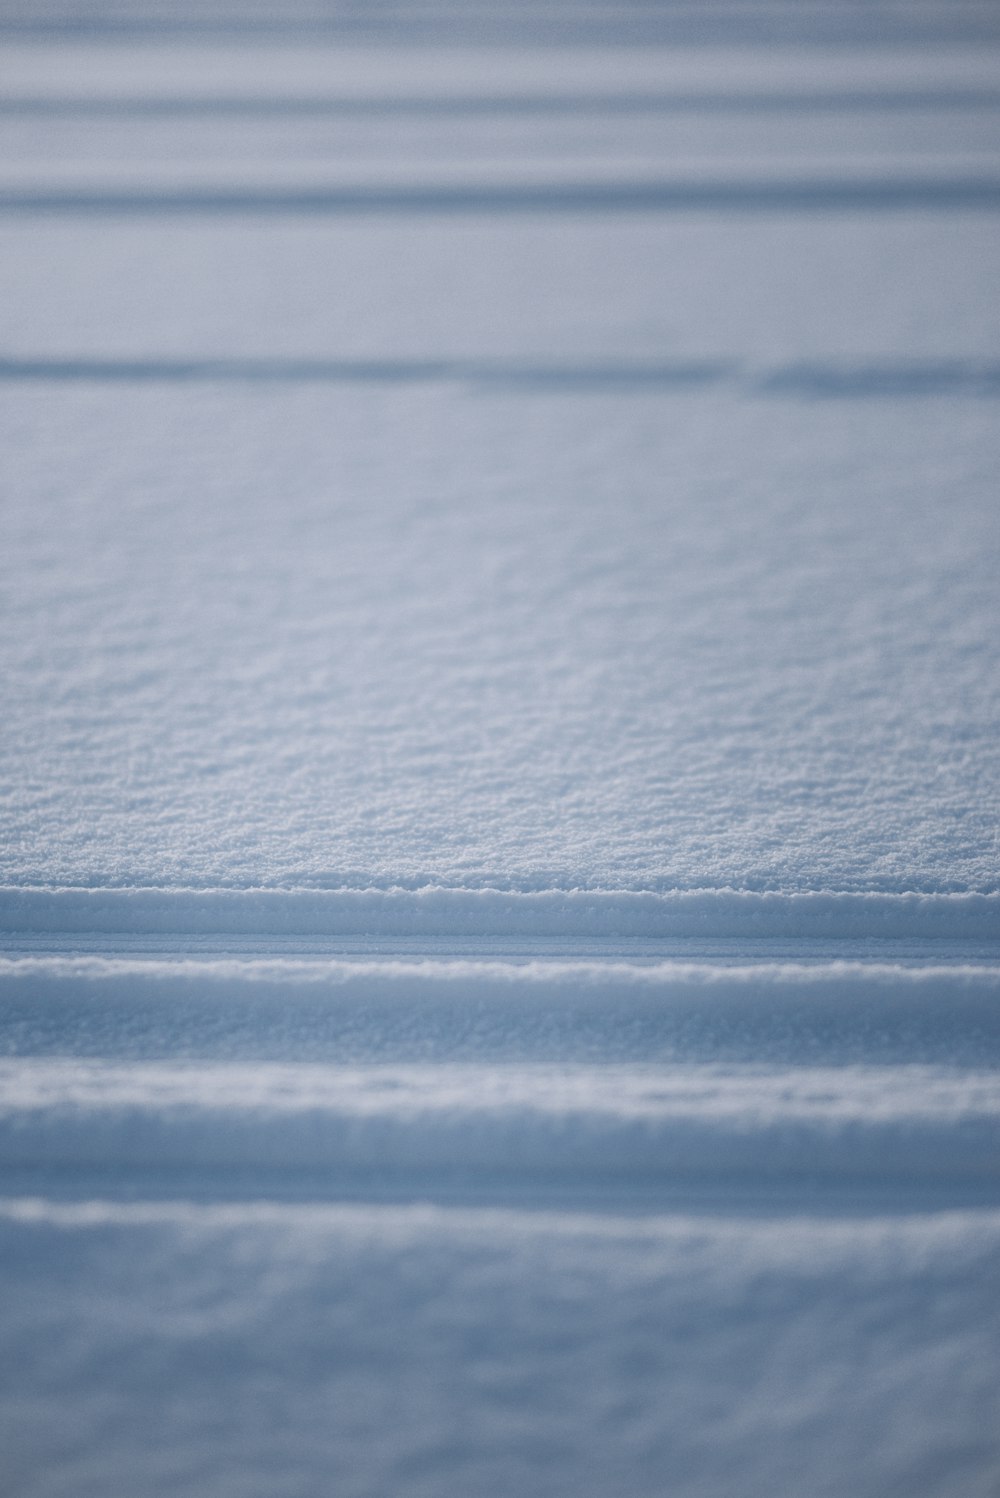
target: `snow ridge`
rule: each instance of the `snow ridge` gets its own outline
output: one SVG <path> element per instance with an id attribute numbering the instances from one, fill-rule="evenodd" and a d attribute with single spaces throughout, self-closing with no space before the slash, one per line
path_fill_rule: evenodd
<path id="1" fill-rule="evenodd" d="M 541 890 L 528 892 L 444 887 L 345 889 L 42 888 L 10 886 L 0 889 L 0 932 L 217 933 L 406 936 L 540 936 L 570 939 L 613 936 L 660 937 L 920 937 L 1000 940 L 1000 893 L 760 892 L 731 889 L 680 890 L 663 893 L 620 890 Z"/>
<path id="2" fill-rule="evenodd" d="M 345 1176 L 371 1196 L 388 1181 L 411 1196 L 427 1190 L 427 1174 L 468 1172 L 480 1191 L 496 1189 L 498 1177 L 522 1193 L 540 1180 L 551 1189 L 589 1185 L 661 1192 L 671 1180 L 770 1182 L 829 1182 L 992 1187 L 1000 1185 L 1000 1084 L 994 1071 L 959 1074 L 935 1067 L 785 1067 L 545 1065 L 509 1066 L 458 1064 L 350 1067 L 310 1064 L 126 1063 L 40 1058 L 0 1063 L 0 1168 L 82 1167 L 143 1172 L 145 1190 L 155 1189 L 155 1172 L 174 1168 L 252 1171 L 260 1191 L 271 1172 L 327 1172 L 326 1193 Z"/>

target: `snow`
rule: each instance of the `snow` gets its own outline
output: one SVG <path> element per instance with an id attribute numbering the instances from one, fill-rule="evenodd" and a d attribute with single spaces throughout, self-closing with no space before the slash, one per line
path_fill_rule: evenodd
<path id="1" fill-rule="evenodd" d="M 87 380 L 10 388 L 8 462 L 17 479 L 5 519 L 8 836 L 0 866 L 5 884 L 500 886 L 513 889 L 995 890 L 997 775 L 995 417 L 990 399 L 748 399 L 714 387 L 631 393 L 456 390 L 451 384 L 331 386 L 283 381 L 240 386 Z"/>
<path id="2" fill-rule="evenodd" d="M 580 1215 L 424 1207 L 123 1205 L 57 1206 L 26 1201 L 7 1212 L 5 1356 L 19 1373 L 8 1400 L 7 1460 L 19 1490 L 47 1495 L 64 1492 L 105 1493 L 107 1471 L 128 1491 L 242 1494 L 491 1492 L 681 1494 L 885 1492 L 904 1481 L 924 1493 L 988 1498 L 994 1487 L 996 1279 L 1000 1220 L 995 1212 L 854 1221 L 737 1221 L 708 1216 L 626 1221 Z M 57 1299 L 42 1290 L 43 1272 L 61 1283 Z"/>
<path id="3" fill-rule="evenodd" d="M 310 0 L 96 3 L 83 18 L 57 0 L 21 0 L 0 18 L 0 439 L 6 464 L 0 526 L 0 1389 L 0 1487 L 15 1498 L 510 1494 L 988 1498 L 1000 1480 L 997 1260 L 1000 1249 L 1000 693 L 996 476 L 1000 457 L 1000 28 L 991 5 L 659 5 L 321 10 Z"/>
<path id="4" fill-rule="evenodd" d="M 967 943 L 995 940 L 1000 922 L 1000 893 L 787 892 L 730 889 L 654 891 L 591 889 L 517 891 L 507 889 L 435 886 L 331 889 L 207 889 L 120 887 L 35 888 L 15 885 L 0 888 L 0 933 L 101 933 L 107 937 L 220 934 L 255 935 L 263 940 L 312 936 L 345 938 L 364 932 L 381 942 L 399 938 L 475 939 L 538 938 L 578 942 L 602 938 L 736 938 L 943 939 Z"/>
<path id="5" fill-rule="evenodd" d="M 940 1187 L 989 1203 L 1000 1173 L 996 1147 L 1000 1119 L 1000 1085 L 994 1071 L 885 1066 L 772 1068 L 683 1062 L 675 1065 L 418 1063 L 364 1067 L 307 1063 L 108 1062 L 73 1059 L 25 1058 L 0 1064 L 0 1162 L 15 1169 L 83 1173 L 146 1181 L 185 1162 L 191 1191 L 201 1171 L 236 1172 L 263 1180 L 281 1174 L 283 1192 L 309 1191 L 321 1175 L 328 1190 L 414 1192 L 434 1200 L 444 1191 L 559 1200 L 602 1192 L 619 1211 L 669 1199 L 672 1190 L 754 1180 L 766 1188 L 791 1184 L 879 1187 L 883 1206 L 905 1187 L 933 1202 Z"/>

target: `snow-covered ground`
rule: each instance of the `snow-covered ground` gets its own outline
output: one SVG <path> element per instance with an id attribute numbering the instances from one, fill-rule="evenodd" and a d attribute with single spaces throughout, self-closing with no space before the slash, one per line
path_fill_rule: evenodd
<path id="1" fill-rule="evenodd" d="M 99 3 L 82 18 L 62 0 L 16 0 L 0 18 L 0 664 L 0 1387 L 0 1489 L 14 1498 L 439 1497 L 993 1497 L 1000 1482 L 1000 676 L 1000 238 L 1000 24 L 992 4 L 674 3 L 323 8 L 313 0 Z"/>

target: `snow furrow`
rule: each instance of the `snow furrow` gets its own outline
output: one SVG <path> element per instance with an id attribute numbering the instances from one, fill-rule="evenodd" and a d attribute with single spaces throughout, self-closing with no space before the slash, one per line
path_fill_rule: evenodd
<path id="1" fill-rule="evenodd" d="M 330 1172 L 334 1189 L 340 1177 L 414 1178 L 418 1196 L 427 1172 L 493 1172 L 509 1180 L 654 1185 L 675 1179 L 755 1181 L 884 1182 L 1000 1185 L 1000 1085 L 995 1074 L 920 1067 L 781 1068 L 702 1066 L 659 1067 L 440 1065 L 366 1067 L 131 1063 L 25 1059 L 0 1063 L 0 1168 L 100 1167 L 103 1171 L 173 1168 L 251 1170 L 265 1183 L 271 1170 Z"/>
<path id="2" fill-rule="evenodd" d="M 177 934 L 217 933 L 418 936 L 548 936 L 565 939 L 614 936 L 661 937 L 912 937 L 1000 940 L 1000 893 L 849 892 L 817 891 L 793 893 L 731 889 L 690 889 L 662 892 L 592 889 L 511 891 L 487 888 L 190 889 L 178 888 L 46 888 L 11 886 L 0 889 L 0 932 L 168 933 Z"/>
<path id="3" fill-rule="evenodd" d="M 858 1060 L 971 1066 L 1000 1063 L 1000 965 L 982 962 L 894 963 L 871 961 L 720 963 L 455 959 L 196 959 L 179 952 L 169 959 L 50 956 L 0 959 L 0 1052 L 13 1056 L 76 1056 L 88 1058 L 337 1062 L 548 1061 L 734 1060 L 799 1066 L 827 1056 L 836 1066 Z"/>

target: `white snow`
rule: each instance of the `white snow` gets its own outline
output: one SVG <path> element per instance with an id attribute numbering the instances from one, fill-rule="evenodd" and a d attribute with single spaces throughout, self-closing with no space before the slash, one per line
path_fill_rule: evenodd
<path id="1" fill-rule="evenodd" d="M 5 517 L 5 778 L 11 789 L 2 871 L 7 884 L 415 885 L 654 889 L 730 886 L 761 890 L 985 891 L 995 888 L 997 783 L 995 413 L 992 400 L 967 395 L 752 399 L 715 387 L 643 392 L 466 391 L 453 385 L 191 384 L 87 380 L 10 386 L 8 464 L 15 478 Z"/>
<path id="2" fill-rule="evenodd" d="M 712 1215 L 622 1220 L 574 1214 L 420 1207 L 121 1204 L 55 1205 L 31 1200 L 5 1210 L 6 1359 L 18 1374 L 8 1399 L 7 1461 L 15 1490 L 48 1495 L 73 1490 L 91 1497 L 116 1489 L 226 1495 L 410 1493 L 635 1494 L 882 1494 L 902 1485 L 941 1498 L 989 1498 L 995 1487 L 997 1277 L 1000 1219 L 995 1211 L 861 1220 L 737 1220 Z"/>
<path id="3" fill-rule="evenodd" d="M 200 1171 L 244 1171 L 263 1181 L 280 1173 L 284 1192 L 312 1191 L 321 1172 L 328 1190 L 388 1189 L 435 1198 L 462 1182 L 470 1193 L 557 1200 L 604 1190 L 619 1212 L 669 1200 L 672 1190 L 758 1183 L 758 1189 L 800 1183 L 880 1190 L 883 1207 L 902 1189 L 923 1190 L 925 1207 L 942 1187 L 989 1201 L 1000 1179 L 1000 1083 L 995 1072 L 908 1066 L 775 1067 L 696 1064 L 522 1064 L 428 1063 L 360 1067 L 309 1063 L 106 1062 L 77 1059 L 22 1058 L 0 1064 L 0 1166 L 87 1174 L 88 1167 L 140 1183 L 185 1163 L 190 1191 Z"/>
<path id="4" fill-rule="evenodd" d="M 789 893 L 726 888 L 655 892 L 624 889 L 546 889 L 530 891 L 472 887 L 241 889 L 200 889 L 125 887 L 0 887 L 0 933 L 101 933 L 108 937 L 236 933 L 274 940 L 293 937 L 349 937 L 365 931 L 373 941 L 400 938 L 545 938 L 581 941 L 599 938 L 879 938 L 942 938 L 967 942 L 995 940 L 1000 929 L 1000 892 L 938 893 L 815 890 Z"/>
<path id="5" fill-rule="evenodd" d="M 800 3 L 367 7 L 99 0 L 84 17 L 58 0 L 19 0 L 0 17 L 0 672 L 0 1488 L 14 1498 L 504 1497 L 657 1498 L 993 1498 L 1000 1476 L 997 1266 L 1000 1249 L 1000 733 L 997 476 L 1000 459 L 1000 28 L 992 5 Z"/>

